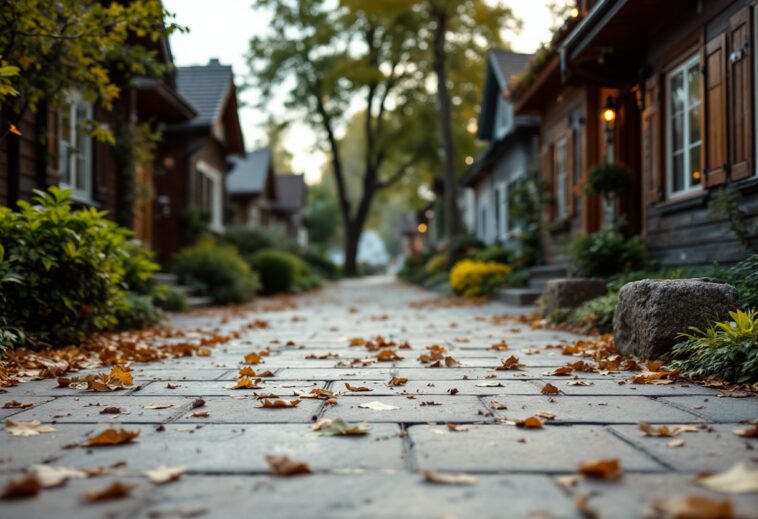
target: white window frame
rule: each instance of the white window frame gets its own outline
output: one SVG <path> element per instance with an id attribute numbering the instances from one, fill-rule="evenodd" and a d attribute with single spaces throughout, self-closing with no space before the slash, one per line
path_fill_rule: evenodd
<path id="1" fill-rule="evenodd" d="M 683 170 L 684 176 L 683 189 L 674 192 L 673 185 L 673 162 L 674 154 L 672 150 L 672 124 L 673 112 L 671 90 L 672 79 L 679 74 L 683 74 L 683 84 L 686 92 L 688 87 L 687 82 L 687 70 L 694 65 L 700 65 L 700 54 L 696 53 L 666 74 L 666 110 L 665 114 L 666 134 L 666 188 L 668 197 L 674 197 L 689 193 L 703 188 L 703 176 L 702 171 L 705 165 L 701 164 L 701 182 L 697 184 L 692 183 L 690 172 L 691 167 L 690 158 L 691 149 L 696 146 L 700 146 L 701 152 L 704 144 L 702 123 L 700 130 L 700 140 L 693 143 L 689 141 L 690 137 L 689 111 L 695 106 L 700 106 L 702 121 L 703 101 L 702 96 L 697 104 L 689 105 L 689 97 L 685 94 L 684 105 L 684 119 L 682 128 L 683 136 Z M 701 75 L 700 82 L 704 81 Z"/>
<path id="2" fill-rule="evenodd" d="M 220 233 L 224 231 L 223 220 L 223 193 L 222 188 L 223 174 L 202 160 L 198 160 L 196 164 L 196 170 L 210 180 L 212 185 L 211 204 L 211 220 L 209 226 L 210 230 Z"/>
<path id="3" fill-rule="evenodd" d="M 555 187 L 556 205 L 556 214 L 559 219 L 567 218 L 569 214 L 569 195 L 568 181 L 570 172 L 568 170 L 568 143 L 565 137 L 556 142 L 554 148 Z M 559 151 L 562 147 L 563 151 L 563 159 L 562 170 L 560 170 Z"/>
<path id="4" fill-rule="evenodd" d="M 85 203 L 92 203 L 93 177 L 92 137 L 82 125 L 86 121 L 78 121 L 79 108 L 83 108 L 86 114 L 85 120 L 91 120 L 93 116 L 93 105 L 84 99 L 78 91 L 72 91 L 68 94 L 66 102 L 60 110 L 68 109 L 69 125 L 69 141 L 64 141 L 60 129 L 58 137 L 59 168 L 63 174 L 62 166 L 64 160 L 68 162 L 68 182 L 62 178 L 60 184 L 62 188 L 70 189 L 72 198 L 77 201 Z M 83 178 L 83 188 L 77 187 L 79 178 Z M 79 157 L 83 158 L 83 167 L 80 171 Z M 77 142 L 83 129 L 82 143 Z M 69 148 L 75 149 L 73 153 L 66 153 Z M 62 122 L 59 114 L 59 125 Z"/>
<path id="5" fill-rule="evenodd" d="M 495 202 L 498 206 L 497 221 L 496 223 L 497 227 L 497 238 L 504 240 L 508 238 L 508 214 L 507 191 L 507 181 L 501 181 L 496 184 L 495 189 Z"/>

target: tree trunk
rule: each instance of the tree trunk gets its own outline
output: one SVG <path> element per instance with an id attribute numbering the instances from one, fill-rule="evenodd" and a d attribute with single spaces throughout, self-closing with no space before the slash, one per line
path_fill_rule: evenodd
<path id="1" fill-rule="evenodd" d="M 362 229 L 357 227 L 354 222 L 350 221 L 345 225 L 344 266 L 344 274 L 349 277 L 357 276 L 358 272 L 357 256 L 358 250 L 358 245 Z"/>
<path id="2" fill-rule="evenodd" d="M 451 123 L 451 106 L 449 93 L 447 85 L 447 73 L 446 69 L 447 55 L 445 47 L 448 16 L 445 11 L 437 11 L 437 24 L 434 41 L 434 66 L 437 79 L 437 86 L 438 108 L 443 151 L 442 172 L 444 188 L 445 224 L 445 235 L 448 239 L 459 233 L 461 228 L 460 221 L 460 215 L 457 202 L 457 185 L 454 168 L 454 155 L 455 151 Z"/>

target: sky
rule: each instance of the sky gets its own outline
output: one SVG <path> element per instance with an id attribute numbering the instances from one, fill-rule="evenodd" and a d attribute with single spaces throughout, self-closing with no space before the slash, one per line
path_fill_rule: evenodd
<path id="1" fill-rule="evenodd" d="M 255 34 L 265 32 L 267 27 L 267 18 L 251 9 L 252 0 L 164 0 L 165 7 L 176 16 L 176 22 L 189 28 L 189 33 L 172 35 L 170 43 L 177 66 L 206 64 L 212 58 L 217 58 L 224 64 L 232 65 L 238 85 L 244 83 L 248 71 L 245 59 L 250 37 Z M 523 31 L 510 42 L 515 52 L 534 52 L 541 43 L 549 39 L 552 19 L 546 6 L 547 0 L 500 0 L 504 5 L 508 5 L 523 22 Z M 304 124 L 296 123 L 290 126 L 284 137 L 284 147 L 293 154 L 293 168 L 295 173 L 305 173 L 308 183 L 318 183 L 326 156 L 316 149 L 316 134 Z M 281 103 L 273 102 L 264 111 L 255 106 L 257 99 L 255 90 L 246 90 L 239 95 L 244 106 L 239 111 L 247 149 L 251 150 L 265 143 L 264 123 L 269 113 L 275 116 L 284 114 L 285 110 Z"/>

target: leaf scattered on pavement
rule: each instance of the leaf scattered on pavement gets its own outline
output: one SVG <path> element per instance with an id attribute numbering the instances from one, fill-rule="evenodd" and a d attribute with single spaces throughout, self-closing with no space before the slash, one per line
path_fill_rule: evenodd
<path id="1" fill-rule="evenodd" d="M 731 493 L 735 494 L 744 493 L 758 492 L 758 470 L 753 470 L 749 468 L 743 463 L 738 463 L 726 471 L 716 474 L 699 476 L 695 478 L 694 482 L 711 490 L 724 493 Z"/>
<path id="2" fill-rule="evenodd" d="M 501 365 L 495 368 L 496 371 L 515 370 L 519 370 L 524 365 L 519 362 L 519 358 L 515 356 L 511 356 L 504 360 Z"/>
<path id="3" fill-rule="evenodd" d="M 35 420 L 27 422 L 17 422 L 7 419 L 5 422 L 5 430 L 10 434 L 14 436 L 26 437 L 35 436 L 44 433 L 54 432 L 57 430 L 51 426 L 45 424 L 41 424 L 39 421 Z"/>
<path id="4" fill-rule="evenodd" d="M 508 349 L 508 345 L 507 345 L 506 341 L 503 340 L 490 346 L 490 349 L 497 351 L 503 351 Z"/>
<path id="5" fill-rule="evenodd" d="M 589 478 L 607 480 L 615 480 L 621 477 L 621 466 L 618 458 L 612 458 L 608 459 L 595 459 L 583 462 L 579 465 L 578 470 L 579 472 Z"/>
<path id="6" fill-rule="evenodd" d="M 324 418 L 315 423 L 312 428 L 313 431 L 317 431 L 321 436 L 353 436 L 366 435 L 370 430 L 370 425 L 365 422 L 355 424 L 351 424 L 340 418 Z"/>
<path id="7" fill-rule="evenodd" d="M 45 464 L 40 464 L 30 467 L 29 472 L 37 481 L 42 488 L 55 488 L 63 485 L 70 479 L 83 479 L 89 477 L 89 473 L 78 469 L 67 467 L 58 467 Z"/>
<path id="8" fill-rule="evenodd" d="M 362 403 L 357 406 L 360 408 L 374 410 L 379 411 L 396 410 L 401 408 L 393 405 L 386 404 L 382 402 L 378 401 L 372 401 L 370 402 Z"/>
<path id="9" fill-rule="evenodd" d="M 541 394 L 546 395 L 556 395 L 560 393 L 561 392 L 559 388 L 550 383 L 546 383 L 544 387 L 542 388 L 541 393 Z"/>
<path id="10" fill-rule="evenodd" d="M 348 391 L 355 392 L 367 392 L 374 391 L 368 387 L 362 386 L 354 386 L 346 382 L 345 386 Z"/>
<path id="11" fill-rule="evenodd" d="M 157 467 L 143 471 L 143 473 L 153 484 L 163 484 L 180 479 L 186 470 L 186 466 L 179 466 L 173 467 L 161 465 Z"/>
<path id="12" fill-rule="evenodd" d="M 159 410 L 172 408 L 175 404 L 163 403 L 159 403 L 155 404 L 151 404 L 145 405 L 143 407 L 144 409 L 153 410 Z"/>
<path id="13" fill-rule="evenodd" d="M 685 432 L 698 432 L 699 430 L 698 426 L 686 425 L 676 425 L 670 426 L 664 425 L 656 426 L 643 422 L 639 424 L 639 428 L 646 436 L 663 437 L 674 437 Z"/>
<path id="14" fill-rule="evenodd" d="M 27 403 L 23 403 L 16 400 L 12 400 L 5 403 L 2 407 L 5 409 L 24 409 L 31 408 L 34 404 L 31 402 Z"/>
<path id="15" fill-rule="evenodd" d="M 714 499 L 707 497 L 695 495 L 681 497 L 669 497 L 659 498 L 654 501 L 652 507 L 656 517 L 663 519 L 731 519 L 735 517 L 734 508 L 729 500 Z"/>
<path id="16" fill-rule="evenodd" d="M 529 429 L 538 429 L 543 428 L 544 424 L 540 418 L 536 416 L 532 416 L 525 419 L 516 421 L 515 424 L 518 427 Z"/>
<path id="17" fill-rule="evenodd" d="M 428 470 L 423 470 L 421 473 L 424 481 L 430 483 L 448 485 L 472 485 L 476 483 L 477 479 L 473 476 L 467 474 L 457 473 L 441 473 Z"/>
<path id="18" fill-rule="evenodd" d="M 6 485 L 0 497 L 5 500 L 11 500 L 32 498 L 39 494 L 42 488 L 42 486 L 34 475 L 30 475 L 20 480 L 9 480 Z"/>
<path id="19" fill-rule="evenodd" d="M 294 461 L 285 456 L 266 455 L 266 460 L 272 472 L 277 475 L 282 476 L 290 476 L 313 473 L 307 463 Z"/>
<path id="20" fill-rule="evenodd" d="M 87 502 L 100 502 L 121 499 L 128 497 L 136 485 L 125 484 L 119 481 L 115 481 L 106 487 L 101 489 L 83 493 L 80 497 Z"/>
<path id="21" fill-rule="evenodd" d="M 285 408 L 293 408 L 298 406 L 301 401 L 300 399 L 287 400 L 283 399 L 269 400 L 271 399 L 262 399 L 260 408 L 274 409 Z"/>
<path id="22" fill-rule="evenodd" d="M 402 386 L 407 384 L 408 380 L 408 379 L 403 377 L 393 376 L 388 383 L 389 386 Z"/>
<path id="23" fill-rule="evenodd" d="M 757 424 L 749 428 L 736 429 L 732 431 L 737 436 L 748 438 L 758 438 L 758 424 Z"/>
<path id="24" fill-rule="evenodd" d="M 101 432 L 96 435 L 85 440 L 81 445 L 85 447 L 112 446 L 130 443 L 140 435 L 140 431 L 128 431 L 124 429 L 117 430 L 112 427 Z"/>

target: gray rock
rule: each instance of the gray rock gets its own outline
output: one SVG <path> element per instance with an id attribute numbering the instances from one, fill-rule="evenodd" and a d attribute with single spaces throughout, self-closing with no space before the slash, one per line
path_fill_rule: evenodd
<path id="1" fill-rule="evenodd" d="M 688 332 L 690 327 L 706 327 L 710 321 L 728 319 L 728 312 L 738 307 L 738 292 L 733 286 L 704 278 L 696 279 L 664 280 L 645 280 L 629 283 L 623 286 L 619 294 L 619 299 L 614 318 L 614 335 L 618 351 L 625 355 L 634 355 L 647 359 L 656 358 L 670 351 L 675 342 L 679 333 Z"/>
<path id="2" fill-rule="evenodd" d="M 543 292 L 542 297 L 547 316 L 559 309 L 568 309 L 575 308 L 587 301 L 606 294 L 607 289 L 605 280 L 598 278 L 563 278 L 549 280 Z"/>

